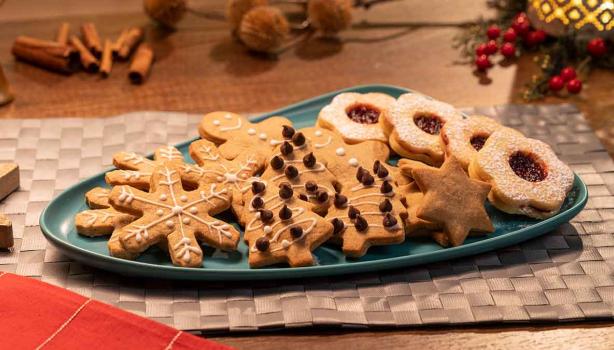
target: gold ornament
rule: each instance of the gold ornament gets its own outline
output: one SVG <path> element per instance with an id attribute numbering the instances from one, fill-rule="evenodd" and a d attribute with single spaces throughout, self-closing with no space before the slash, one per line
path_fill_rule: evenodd
<path id="1" fill-rule="evenodd" d="M 532 24 L 537 28 L 545 30 L 549 34 L 556 36 L 564 35 L 570 29 L 577 31 L 586 32 L 603 36 L 612 35 L 614 31 L 614 0 L 529 0 L 527 12 Z"/>
<path id="2" fill-rule="evenodd" d="M 144 0 L 144 9 L 147 15 L 157 22 L 167 27 L 172 28 L 182 19 L 187 9 L 186 0 Z"/>
<path id="3" fill-rule="evenodd" d="M 307 13 L 308 19 L 311 25 L 320 31 L 326 34 L 334 34 L 349 27 L 352 20 L 352 0 L 309 0 L 307 6 Z"/>
<path id="4" fill-rule="evenodd" d="M 264 6 L 268 5 L 268 0 L 228 0 L 226 6 L 226 16 L 227 20 L 231 27 L 232 33 L 236 32 L 239 28 L 242 19 L 245 14 L 250 10 L 255 7 L 260 6 Z"/>
<path id="5" fill-rule="evenodd" d="M 290 30 L 289 23 L 281 11 L 277 8 L 270 6 L 259 6 L 248 11 L 243 18 L 240 25 L 238 34 L 241 41 L 249 48 L 255 51 L 262 52 L 273 52 L 279 49 L 288 35 Z"/>

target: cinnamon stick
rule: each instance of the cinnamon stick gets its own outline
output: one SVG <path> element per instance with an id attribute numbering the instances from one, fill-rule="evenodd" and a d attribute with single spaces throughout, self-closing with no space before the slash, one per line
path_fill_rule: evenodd
<path id="1" fill-rule="evenodd" d="M 114 57 L 117 57 L 120 49 L 124 42 L 127 34 L 129 30 L 124 28 L 116 40 L 113 44 L 112 51 Z"/>
<path id="2" fill-rule="evenodd" d="M 57 42 L 63 45 L 68 45 L 69 33 L 70 29 L 70 25 L 68 22 L 65 22 L 61 23 L 57 33 L 56 39 L 56 43 Z"/>
<path id="3" fill-rule="evenodd" d="M 11 102 L 14 98 L 14 96 L 10 88 L 8 81 L 5 76 L 1 64 L 0 66 L 0 106 L 2 106 Z"/>
<path id="4" fill-rule="evenodd" d="M 81 32 L 83 39 L 83 43 L 96 58 L 100 58 L 102 53 L 102 46 L 101 41 L 95 26 L 93 22 L 88 22 L 81 25 Z"/>
<path id="5" fill-rule="evenodd" d="M 82 66 L 84 67 L 84 69 L 90 72 L 97 72 L 99 68 L 99 62 L 92 54 L 84 45 L 78 37 L 73 34 L 70 38 L 70 42 L 72 46 L 74 46 L 79 53 Z"/>
<path id="6" fill-rule="evenodd" d="M 106 39 L 102 55 L 101 63 L 100 68 L 100 72 L 103 78 L 107 78 L 110 74 L 112 67 L 113 60 L 112 51 L 113 44 L 112 43 L 109 39 Z"/>
<path id="7" fill-rule="evenodd" d="M 154 53 L 150 46 L 146 42 L 139 45 L 136 51 L 133 59 L 131 63 L 128 76 L 130 80 L 133 84 L 142 84 L 149 74 L 154 58 Z"/>
<path id="8" fill-rule="evenodd" d="M 121 43 L 121 47 L 119 48 L 118 55 L 119 58 L 124 60 L 128 58 L 134 49 L 142 40 L 144 36 L 144 32 L 142 28 L 138 27 L 133 27 L 128 29 L 126 33 L 124 38 Z"/>
<path id="9" fill-rule="evenodd" d="M 16 58 L 36 65 L 45 68 L 67 74 L 71 73 L 75 70 L 78 57 L 78 53 L 66 45 L 61 44 L 54 41 L 45 40 L 24 36 L 20 36 L 16 38 L 12 48 L 12 53 Z"/>

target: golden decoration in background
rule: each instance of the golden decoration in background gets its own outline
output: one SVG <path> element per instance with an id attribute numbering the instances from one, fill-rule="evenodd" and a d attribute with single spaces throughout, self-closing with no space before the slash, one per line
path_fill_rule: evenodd
<path id="1" fill-rule="evenodd" d="M 570 29 L 581 31 L 600 32 L 604 34 L 603 32 L 613 31 L 614 27 L 614 0 L 529 0 L 527 11 L 532 24 L 536 27 L 543 30 L 552 35 L 559 36 L 563 35 Z"/>
<path id="2" fill-rule="evenodd" d="M 307 17 L 310 24 L 316 29 L 325 34 L 335 34 L 349 27 L 352 21 L 352 0 L 309 0 L 307 4 Z"/>
<path id="3" fill-rule="evenodd" d="M 186 0 L 144 0 L 144 12 L 157 22 L 164 26 L 171 28 L 174 28 L 177 23 L 182 19 L 186 12 L 187 8 Z"/>
<path id="4" fill-rule="evenodd" d="M 250 49 L 261 52 L 274 52 L 281 48 L 290 31 L 289 23 L 283 14 L 280 9 L 270 6 L 257 6 L 247 12 L 243 17 L 240 24 L 238 35 L 241 41 Z"/>

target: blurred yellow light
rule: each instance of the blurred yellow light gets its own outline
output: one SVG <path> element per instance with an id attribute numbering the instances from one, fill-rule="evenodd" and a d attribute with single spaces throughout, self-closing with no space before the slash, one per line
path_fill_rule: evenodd
<path id="1" fill-rule="evenodd" d="M 586 26 L 591 26 L 600 31 L 612 30 L 614 27 L 614 0 L 531 0 L 529 4 L 533 9 L 540 20 L 546 23 L 550 23 L 557 20 L 561 22 L 565 25 L 573 25 L 575 29 L 580 29 Z"/>

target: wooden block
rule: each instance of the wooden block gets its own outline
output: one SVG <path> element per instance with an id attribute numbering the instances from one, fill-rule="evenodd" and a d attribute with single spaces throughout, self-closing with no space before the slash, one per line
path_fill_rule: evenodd
<path id="1" fill-rule="evenodd" d="M 19 178 L 19 166 L 15 163 L 0 163 L 0 199 L 4 198 L 14 191 L 18 189 L 20 181 Z"/>
<path id="2" fill-rule="evenodd" d="M 12 224 L 9 218 L 5 214 L 0 214 L 0 249 L 5 249 L 13 247 L 14 243 L 13 237 Z"/>

